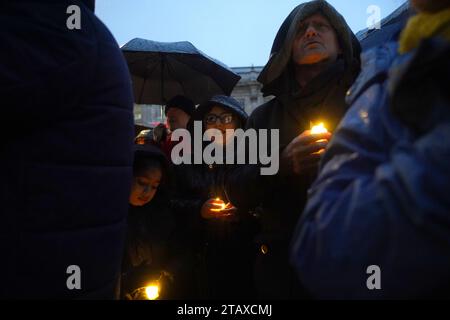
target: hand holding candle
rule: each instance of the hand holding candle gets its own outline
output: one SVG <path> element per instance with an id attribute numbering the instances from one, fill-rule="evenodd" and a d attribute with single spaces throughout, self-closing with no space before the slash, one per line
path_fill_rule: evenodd
<path id="1" fill-rule="evenodd" d="M 156 300 L 160 297 L 161 285 L 160 280 L 155 280 L 157 281 L 152 281 L 146 284 L 146 286 L 138 288 L 132 292 L 125 295 L 125 299 L 128 300 Z"/>
<path id="2" fill-rule="evenodd" d="M 201 214 L 203 218 L 208 219 L 228 217 L 232 215 L 236 209 L 231 203 L 226 203 L 221 199 L 217 197 L 217 198 L 207 200 L 203 205 L 201 210 Z"/>
<path id="3" fill-rule="evenodd" d="M 310 134 L 312 135 L 316 135 L 321 134 L 328 133 L 328 131 L 323 122 L 322 122 L 315 124 L 311 123 L 310 125 L 311 127 Z M 317 154 L 321 154 L 326 150 L 324 149 L 322 149 L 315 153 Z M 328 140 L 324 139 L 320 139 L 322 140 L 317 140 L 317 142 L 327 142 L 328 144 Z"/>
<path id="4" fill-rule="evenodd" d="M 155 300 L 159 297 L 160 287 L 158 282 L 154 282 L 145 287 L 146 298 L 149 300 Z"/>
<path id="5" fill-rule="evenodd" d="M 220 212 L 226 208 L 226 205 L 224 201 L 223 203 L 223 200 L 219 198 L 215 198 L 211 203 L 212 203 L 213 207 L 211 210 L 211 211 L 216 212 Z"/>
<path id="6" fill-rule="evenodd" d="M 306 130 L 299 136 L 293 139 L 289 145 L 284 149 L 281 155 L 282 169 L 287 174 L 293 173 L 299 175 L 313 172 L 317 170 L 321 155 L 324 151 L 332 134 L 325 127 L 324 123 L 318 123 L 316 124 L 311 124 L 311 130 Z"/>
<path id="7" fill-rule="evenodd" d="M 311 134 L 318 134 L 327 133 L 328 131 L 325 127 L 323 123 L 319 123 L 315 125 L 311 125 Z"/>

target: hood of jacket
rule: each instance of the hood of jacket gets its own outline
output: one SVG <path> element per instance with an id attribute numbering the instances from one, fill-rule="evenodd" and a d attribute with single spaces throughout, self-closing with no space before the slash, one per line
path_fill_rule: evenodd
<path id="1" fill-rule="evenodd" d="M 137 144 L 133 146 L 134 150 L 135 158 L 137 157 L 141 157 L 152 158 L 157 160 L 163 165 L 168 165 L 169 162 L 165 155 L 158 147 L 151 145 L 139 145 Z"/>
<path id="2" fill-rule="evenodd" d="M 95 0 L 81 0 L 85 5 L 87 7 L 94 12 L 95 10 Z"/>
<path id="3" fill-rule="evenodd" d="M 162 182 L 160 187 L 161 191 L 159 190 L 157 194 L 163 193 L 165 198 L 167 192 L 169 192 L 173 187 L 173 169 L 171 163 L 164 153 L 159 147 L 152 145 L 148 144 L 142 145 L 135 144 L 133 148 L 134 150 L 134 159 L 141 158 L 147 158 L 156 160 L 160 163 L 163 171 L 163 177 Z"/>
<path id="4" fill-rule="evenodd" d="M 197 121 L 201 121 L 206 113 L 215 105 L 218 105 L 232 112 L 238 116 L 241 122 L 242 126 L 245 126 L 248 116 L 243 106 L 235 99 L 231 97 L 223 95 L 216 95 L 211 98 L 207 101 L 199 105 L 195 111 L 193 116 L 193 120 Z"/>
<path id="5" fill-rule="evenodd" d="M 268 62 L 259 75 L 258 80 L 263 86 L 262 91 L 265 96 L 270 95 L 278 95 L 286 90 L 286 81 L 291 81 L 292 77 L 289 73 L 287 66 L 290 66 L 292 48 L 297 32 L 298 25 L 304 20 L 315 13 L 320 13 L 326 17 L 337 33 L 338 40 L 343 52 L 340 58 L 344 60 L 346 71 L 351 75 L 355 75 L 359 72 L 361 48 L 359 42 L 341 14 L 338 13 L 334 7 L 329 4 L 324 0 L 316 0 L 297 5 L 284 21 L 278 31 L 272 46 L 270 57 Z"/>

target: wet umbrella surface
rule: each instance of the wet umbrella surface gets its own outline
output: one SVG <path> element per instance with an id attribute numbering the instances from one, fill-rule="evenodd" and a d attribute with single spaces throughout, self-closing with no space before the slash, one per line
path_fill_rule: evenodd
<path id="1" fill-rule="evenodd" d="M 139 104 L 158 104 L 163 105 L 169 99 L 176 95 L 184 95 L 198 104 L 217 94 L 229 95 L 241 77 L 219 61 L 209 57 L 187 41 L 166 43 L 136 38 L 124 45 L 122 49 L 128 64 L 132 77 L 135 100 Z"/>

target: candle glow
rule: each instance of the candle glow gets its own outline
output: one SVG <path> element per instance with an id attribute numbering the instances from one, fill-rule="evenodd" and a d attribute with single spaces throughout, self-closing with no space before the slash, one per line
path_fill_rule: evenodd
<path id="1" fill-rule="evenodd" d="M 155 300 L 159 297 L 159 293 L 160 289 L 158 284 L 152 284 L 148 286 L 145 289 L 146 296 L 148 300 Z"/>
<path id="2" fill-rule="evenodd" d="M 311 130 L 311 134 L 317 134 L 326 133 L 329 131 L 325 128 L 324 123 L 319 123 L 319 124 L 312 126 Z"/>
<path id="3" fill-rule="evenodd" d="M 215 212 L 219 212 L 225 209 L 227 205 L 228 204 L 225 204 L 223 200 L 218 197 L 214 200 L 219 203 L 214 203 L 218 206 L 220 206 L 219 208 L 215 209 L 211 209 L 211 211 Z"/>

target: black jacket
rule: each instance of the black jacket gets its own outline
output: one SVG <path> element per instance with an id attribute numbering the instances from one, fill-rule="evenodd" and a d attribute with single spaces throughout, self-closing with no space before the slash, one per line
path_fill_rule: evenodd
<path id="1" fill-rule="evenodd" d="M 224 180 L 225 174 L 229 167 L 225 165 L 208 165 L 203 163 L 201 164 L 187 164 L 175 165 L 174 169 L 176 180 L 176 191 L 171 204 L 182 224 L 188 227 L 196 233 L 203 228 L 203 223 L 200 214 L 202 206 L 208 199 L 219 197 L 227 203 L 229 200 L 225 190 Z M 203 116 L 210 110 L 213 105 L 219 105 L 230 111 L 239 118 L 241 124 L 245 124 L 247 119 L 247 115 L 241 105 L 233 98 L 221 95 L 216 95 L 198 107 L 194 113 L 188 126 L 189 131 L 193 132 L 193 121 L 203 121 Z M 191 159 L 193 152 L 191 151 Z"/>
<path id="2" fill-rule="evenodd" d="M 255 219 L 248 211 L 238 210 L 233 219 L 216 219 L 206 220 L 201 217 L 201 209 L 206 200 L 213 198 L 219 198 L 226 202 L 230 202 L 224 187 L 224 178 L 229 167 L 228 165 L 184 164 L 175 167 L 176 185 L 176 194 L 171 202 L 174 212 L 176 212 L 179 224 L 188 230 L 191 240 L 189 244 L 197 262 L 197 283 L 200 284 L 196 293 L 201 298 L 251 298 L 252 277 L 251 273 L 253 248 L 252 240 L 257 227 Z M 216 96 L 198 107 L 192 119 L 197 120 L 202 120 L 205 113 L 214 105 L 220 105 L 236 114 L 244 125 L 247 117 L 246 113 L 236 100 L 223 96 Z"/>
<path id="3" fill-rule="evenodd" d="M 168 201 L 161 199 L 153 199 L 152 202 L 142 207 L 130 206 L 128 218 L 128 227 L 124 258 L 122 266 L 121 297 L 123 298 L 126 293 L 130 294 L 135 290 L 146 285 L 150 281 L 160 280 L 162 288 L 161 291 L 161 298 L 168 299 L 183 298 L 185 288 L 183 284 L 184 279 L 188 276 L 188 262 L 184 259 L 186 256 L 182 249 L 183 241 L 182 233 L 177 232 L 175 220 L 168 206 Z"/>
<path id="4" fill-rule="evenodd" d="M 3 138 L 0 144 L 0 199 L 2 206 L 0 213 L 0 250 L 2 252 L 0 298 L 81 298 L 112 299 L 121 264 L 131 181 L 133 123 L 131 82 L 126 64 L 113 36 L 94 14 L 78 0 L 70 1 L 43 1 L 1 1 L 0 6 L 0 36 L 2 43 L 0 73 L 0 94 L 2 101 L 0 132 Z M 69 5 L 78 5 L 81 10 L 81 30 L 67 30 L 66 21 L 69 16 L 66 12 Z M 81 272 L 81 290 L 69 290 L 66 283 L 70 275 L 66 271 L 70 265 L 79 265 Z"/>
<path id="5" fill-rule="evenodd" d="M 326 119 L 327 128 L 332 131 L 336 127 L 347 108 L 345 101 L 345 94 L 348 88 L 348 84 L 343 78 L 344 67 L 342 61 L 339 61 L 326 72 L 322 74 L 301 91 L 284 94 L 257 108 L 250 117 L 247 124 L 247 128 L 262 129 L 280 129 L 280 153 L 291 141 L 305 130 L 310 129 L 310 122 L 319 119 Z M 231 202 L 241 209 L 250 210 L 257 209 L 272 213 L 261 215 L 263 232 L 261 241 L 276 240 L 289 241 L 289 236 L 306 200 L 306 192 L 316 173 L 300 177 L 276 175 L 272 176 L 261 176 L 259 165 L 243 165 L 228 169 L 226 179 L 226 190 Z"/>
<path id="6" fill-rule="evenodd" d="M 248 211 L 238 209 L 233 219 L 216 219 L 206 220 L 201 217 L 201 208 L 208 199 L 220 197 L 224 202 L 230 202 L 224 189 L 223 178 L 228 168 L 224 165 L 182 165 L 175 168 L 177 179 L 177 192 L 171 202 L 172 209 L 176 215 L 179 227 L 186 233 L 184 245 L 191 254 L 190 261 L 194 263 L 195 273 L 195 279 L 190 298 L 214 299 L 225 298 L 254 298 L 253 289 L 252 269 L 255 250 L 253 239 L 258 229 L 258 220 Z"/>
<path id="7" fill-rule="evenodd" d="M 151 145 L 134 145 L 135 157 L 153 159 L 160 163 L 162 171 L 162 179 L 154 198 L 144 206 L 136 206 L 130 205 L 128 219 L 127 238 L 122 266 L 121 295 L 123 299 L 126 294 L 130 294 L 135 290 L 146 285 L 150 281 L 161 280 L 162 289 L 161 294 L 161 299 L 177 299 L 186 298 L 186 281 L 192 277 L 192 263 L 186 244 L 187 229 L 177 223 L 175 216 L 170 207 L 170 200 L 173 189 L 173 174 L 172 167 L 165 155 L 158 147 Z"/>

